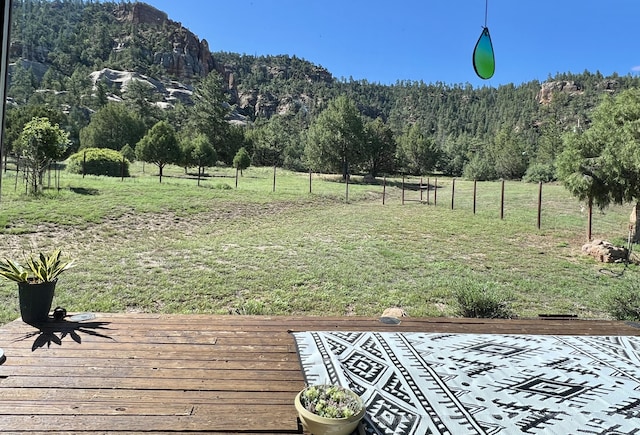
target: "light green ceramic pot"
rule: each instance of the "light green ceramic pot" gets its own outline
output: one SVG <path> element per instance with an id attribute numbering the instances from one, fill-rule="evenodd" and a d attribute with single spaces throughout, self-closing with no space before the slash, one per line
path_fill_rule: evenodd
<path id="1" fill-rule="evenodd" d="M 328 418 L 319 416 L 304 408 L 301 402 L 300 398 L 304 391 L 304 389 L 296 395 L 294 403 L 300 420 L 306 431 L 314 435 L 349 435 L 357 428 L 360 421 L 364 416 L 366 411 L 361 398 L 355 393 L 349 390 L 348 393 L 352 394 L 361 403 L 360 412 L 350 417 L 340 418 Z"/>

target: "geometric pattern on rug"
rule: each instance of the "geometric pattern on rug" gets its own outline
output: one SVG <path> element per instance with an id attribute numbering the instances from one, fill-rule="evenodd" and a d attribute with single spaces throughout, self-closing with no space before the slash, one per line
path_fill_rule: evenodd
<path id="1" fill-rule="evenodd" d="M 560 336 L 518 335 L 315 331 L 293 333 L 307 384 L 338 384 L 351 388 L 362 397 L 368 408 L 359 433 L 386 435 L 463 434 L 640 434 L 640 339 L 632 336 Z"/>

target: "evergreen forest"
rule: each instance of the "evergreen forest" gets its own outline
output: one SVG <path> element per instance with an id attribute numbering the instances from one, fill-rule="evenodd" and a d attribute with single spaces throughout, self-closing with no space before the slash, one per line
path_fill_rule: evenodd
<path id="1" fill-rule="evenodd" d="M 606 77 L 597 71 L 559 73 L 542 83 L 537 81 L 493 87 L 474 87 L 467 83 L 430 83 L 400 80 L 390 85 L 336 76 L 311 60 L 286 55 L 256 56 L 226 52 L 223 47 L 211 47 L 212 68 L 207 73 L 207 58 L 198 59 L 203 64 L 191 71 L 167 67 L 167 58 L 177 57 L 176 47 L 189 48 L 194 35 L 170 18 L 152 23 L 129 19 L 138 3 L 84 0 L 13 0 L 13 7 L 5 150 L 11 152 L 25 124 L 34 117 L 45 117 L 68 133 L 71 143 L 66 156 L 84 148 L 102 147 L 131 152 L 160 123 L 174 134 L 183 153 L 173 152 L 170 163 L 200 168 L 203 151 L 208 145 L 215 151 L 205 153 L 212 164 L 232 165 L 239 150 L 247 151 L 254 166 L 275 165 L 295 170 L 371 175 L 436 173 L 479 180 L 504 179 L 523 179 L 535 182 L 556 180 L 556 158 L 563 150 L 563 135 L 588 130 L 594 109 L 606 98 L 628 89 L 640 87 L 640 78 L 631 75 Z M 106 69 L 126 73 L 139 80 L 130 80 L 125 88 L 106 74 L 95 74 Z M 166 97 L 175 89 L 181 90 L 179 97 Z"/>

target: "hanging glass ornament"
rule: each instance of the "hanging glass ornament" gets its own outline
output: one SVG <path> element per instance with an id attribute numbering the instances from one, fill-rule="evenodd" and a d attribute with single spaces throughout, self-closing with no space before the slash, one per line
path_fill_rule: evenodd
<path id="1" fill-rule="evenodd" d="M 494 52 L 488 27 L 485 26 L 475 46 L 473 53 L 473 66 L 476 73 L 481 79 L 488 79 L 492 77 L 495 71 L 495 61 Z"/>

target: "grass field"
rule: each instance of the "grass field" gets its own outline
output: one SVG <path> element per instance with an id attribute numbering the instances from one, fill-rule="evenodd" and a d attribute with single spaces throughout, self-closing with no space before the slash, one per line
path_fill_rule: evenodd
<path id="1" fill-rule="evenodd" d="M 60 277 L 54 302 L 72 312 L 85 311 L 118 312 L 212 313 L 347 315 L 379 315 L 385 307 L 400 306 L 411 316 L 456 316 L 455 291 L 471 286 L 486 287 L 509 295 L 515 314 L 528 318 L 540 314 L 576 314 L 583 318 L 609 318 L 603 300 L 610 291 L 631 286 L 640 276 L 637 266 L 603 265 L 580 253 L 586 238 L 586 214 L 560 184 L 543 186 L 541 228 L 537 228 L 538 185 L 515 182 L 505 182 L 504 219 L 500 219 L 501 183 L 477 183 L 476 210 L 473 214 L 473 182 L 456 179 L 454 209 L 451 209 L 452 179 L 438 178 L 437 205 L 431 189 L 428 204 L 416 202 L 418 178 L 406 179 L 405 206 L 402 202 L 401 179 L 388 180 L 384 206 L 382 202 L 383 185 L 364 184 L 355 176 L 348 189 L 334 177 L 312 176 L 307 175 L 278 169 L 274 193 L 274 168 L 248 168 L 236 183 L 234 170 L 214 168 L 198 187 L 195 177 L 186 177 L 182 168 L 169 168 L 160 185 L 156 167 L 137 164 L 132 167 L 133 178 L 121 179 L 72 175 L 62 171 L 58 182 L 54 173 L 43 196 L 37 199 L 24 196 L 24 186 L 11 171 L 3 174 L 0 204 L 0 257 L 19 258 L 56 247 L 77 260 L 77 266 Z M 630 205 L 596 212 L 593 221 L 594 237 L 626 245 Z M 0 279 L 0 324 L 19 317 L 16 284 Z"/>

